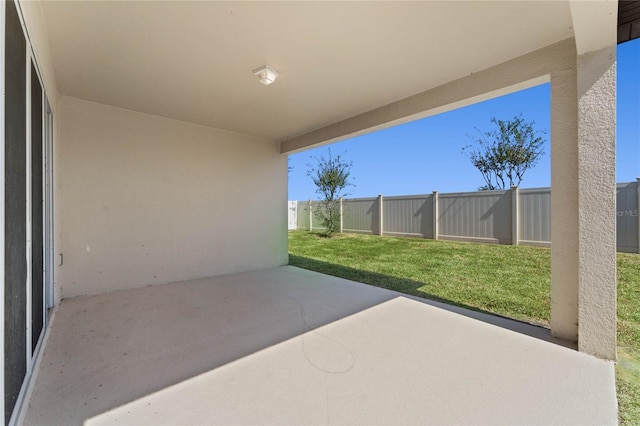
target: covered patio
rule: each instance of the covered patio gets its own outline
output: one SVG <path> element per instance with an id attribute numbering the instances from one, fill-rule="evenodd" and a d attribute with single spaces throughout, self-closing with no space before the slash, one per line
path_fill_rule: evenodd
<path id="1" fill-rule="evenodd" d="M 616 423 L 613 363 L 616 359 L 615 124 L 617 1 L 419 2 L 194 2 L 37 1 L 7 0 L 0 9 L 3 39 L 2 170 L 4 209 L 0 209 L 2 307 L 4 327 L 0 327 L 4 365 L 0 379 L 4 394 L 0 409 L 5 424 L 288 423 Z M 289 267 L 287 252 L 287 155 L 545 83 L 551 85 L 551 325 L 547 331 Z M 275 83 L 264 87 L 254 73 L 265 65 L 279 72 Z"/>
<path id="2" fill-rule="evenodd" d="M 24 425 L 80 424 L 490 424 L 614 424 L 617 416 L 613 363 L 597 359 L 563 346 L 551 338 L 547 330 L 293 267 L 285 266 L 263 270 L 63 300 L 54 320 L 26 416 Z"/>

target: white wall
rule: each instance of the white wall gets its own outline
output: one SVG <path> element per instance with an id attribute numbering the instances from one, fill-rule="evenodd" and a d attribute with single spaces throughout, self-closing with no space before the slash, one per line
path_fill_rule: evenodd
<path id="1" fill-rule="evenodd" d="M 45 89 L 52 111 L 55 113 L 57 109 L 57 100 L 58 96 L 57 83 L 48 40 L 42 16 L 40 2 L 30 1 L 20 1 L 19 4 L 28 33 L 31 44 L 37 63 Z"/>
<path id="2" fill-rule="evenodd" d="M 287 190 L 287 159 L 279 153 L 278 143 L 225 131 L 195 125 L 62 96 L 59 101 L 59 130 L 58 149 L 61 160 L 58 170 L 61 236 L 60 249 L 64 256 L 64 265 L 59 268 L 57 281 L 62 297 L 93 294 L 119 289 L 171 282 L 287 264 L 287 213 L 285 205 Z"/>

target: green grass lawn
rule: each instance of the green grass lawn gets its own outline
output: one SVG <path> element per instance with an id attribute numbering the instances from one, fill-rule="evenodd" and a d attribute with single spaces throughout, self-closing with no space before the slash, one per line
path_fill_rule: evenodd
<path id="1" fill-rule="evenodd" d="M 550 249 L 534 247 L 481 244 L 347 234 L 339 234 L 329 238 L 303 231 L 289 232 L 289 258 L 292 265 L 417 296 L 433 299 L 456 305 L 497 314 L 548 327 L 550 314 Z M 619 253 L 617 261 L 618 273 L 618 345 L 619 361 L 616 368 L 620 423 L 628 425 L 640 425 L 640 255 Z"/>

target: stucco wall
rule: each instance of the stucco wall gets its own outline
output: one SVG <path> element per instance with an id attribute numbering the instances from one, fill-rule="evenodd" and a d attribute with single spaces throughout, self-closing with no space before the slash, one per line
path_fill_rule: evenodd
<path id="1" fill-rule="evenodd" d="M 274 142 L 61 96 L 59 103 L 59 133 L 58 148 L 61 160 L 59 170 L 61 243 L 60 250 L 64 256 L 64 265 L 58 268 L 58 283 L 62 297 L 101 293 L 112 290 L 211 276 L 284 264 L 287 260 L 286 219 L 287 157 L 279 154 L 279 145 Z"/>

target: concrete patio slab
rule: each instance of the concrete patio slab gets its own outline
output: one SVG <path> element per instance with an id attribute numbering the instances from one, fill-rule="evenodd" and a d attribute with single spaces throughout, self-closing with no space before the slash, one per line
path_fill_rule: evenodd
<path id="1" fill-rule="evenodd" d="M 65 300 L 56 312 L 24 422 L 28 425 L 75 424 L 457 424 L 613 424 L 617 423 L 614 364 L 580 353 L 549 340 L 547 331 L 521 323 L 432 302 L 357 283 L 289 266 Z"/>

